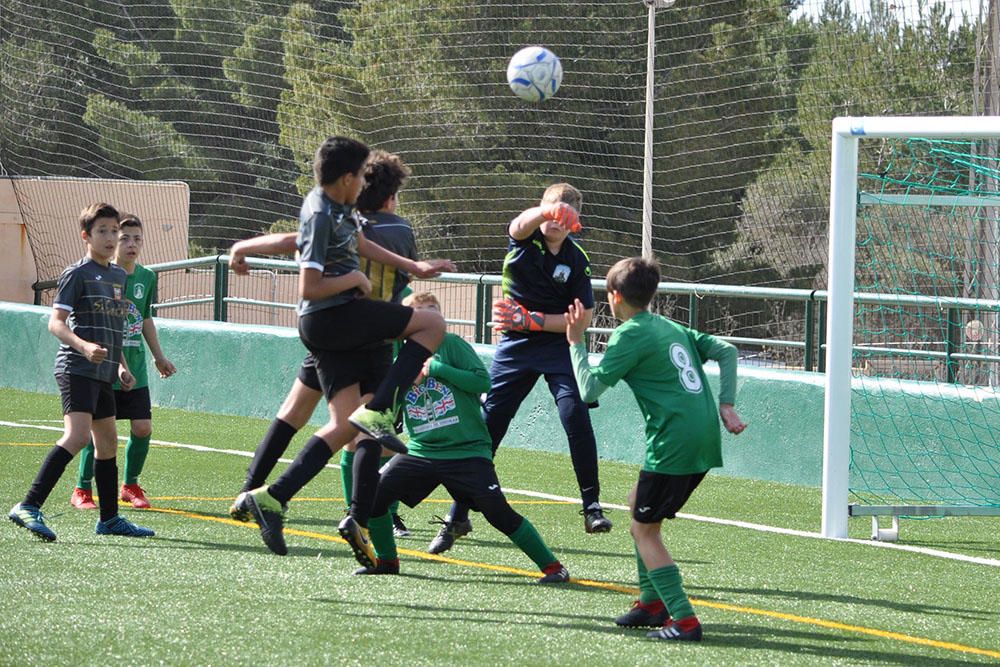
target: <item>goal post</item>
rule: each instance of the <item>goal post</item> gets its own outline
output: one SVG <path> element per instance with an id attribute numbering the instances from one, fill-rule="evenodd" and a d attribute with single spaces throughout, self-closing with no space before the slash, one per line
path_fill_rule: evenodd
<path id="1" fill-rule="evenodd" d="M 853 363 L 857 350 L 855 326 L 856 312 L 856 250 L 858 246 L 859 178 L 859 143 L 866 139 L 887 140 L 925 139 L 972 140 L 1000 140 L 1000 117 L 842 117 L 834 119 L 832 127 L 831 184 L 830 204 L 826 387 L 824 405 L 824 443 L 822 489 L 822 536 L 845 539 L 848 533 L 852 455 L 852 395 L 855 385 L 863 385 L 862 378 L 854 378 Z M 996 313 L 996 299 L 960 299 L 933 289 L 929 295 L 880 294 L 881 299 L 891 303 L 895 295 L 901 302 L 925 303 L 943 312 L 951 312 L 950 308 L 962 307 Z M 939 323 L 948 333 L 940 337 L 943 350 L 918 351 L 929 359 L 950 354 L 956 324 L 949 320 Z M 916 194 L 912 206 L 930 207 L 930 200 L 918 198 L 920 189 L 896 182 L 894 186 L 901 192 Z M 986 457 L 986 475 L 997 475 L 996 445 L 992 443 Z M 912 503 L 922 514 L 930 514 L 939 503 L 918 504 Z M 995 175 L 990 175 L 992 198 L 995 202 L 1000 184 Z M 992 513 L 996 507 L 971 509 L 970 514 Z M 887 505 L 883 513 L 896 516 L 904 512 Z M 954 193 L 954 184 L 937 188 L 939 192 Z M 992 259 L 996 263 L 996 241 L 993 237 Z M 922 264 L 914 272 L 927 271 Z M 991 395 L 988 400 L 997 401 L 1000 397 Z M 960 513 L 946 510 L 940 514 Z M 994 478 L 1000 488 L 1000 478 Z"/>

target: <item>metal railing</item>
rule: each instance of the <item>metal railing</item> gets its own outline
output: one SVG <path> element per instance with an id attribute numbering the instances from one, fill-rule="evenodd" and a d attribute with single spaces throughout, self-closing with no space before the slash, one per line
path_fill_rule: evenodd
<path id="1" fill-rule="evenodd" d="M 699 325 L 699 300 L 708 297 L 755 299 L 804 303 L 804 334 L 801 340 L 731 336 L 718 336 L 732 344 L 803 349 L 805 371 L 825 371 L 825 350 L 827 291 L 820 290 L 661 282 L 657 294 L 687 297 L 687 326 L 696 330 Z M 855 293 L 855 304 L 934 308 L 946 311 L 947 335 L 941 351 L 857 345 L 853 349 L 869 354 L 939 360 L 946 365 L 948 382 L 955 383 L 959 361 L 1000 363 L 1000 355 L 963 353 L 959 351 L 961 345 L 959 319 L 961 311 L 1000 313 L 1000 300 L 869 293 Z M 294 310 L 296 304 L 229 296 L 229 255 L 218 255 L 150 265 L 146 267 L 158 273 L 211 267 L 214 271 L 212 296 L 181 299 L 154 305 L 157 313 L 184 306 L 211 303 L 214 321 L 228 321 L 228 306 L 232 303 Z M 445 273 L 429 282 L 475 286 L 474 319 L 448 319 L 448 324 L 472 326 L 474 342 L 485 343 L 491 340 L 491 316 L 494 288 L 501 285 L 500 275 Z M 249 267 L 295 273 L 299 265 L 293 261 L 255 258 L 246 258 Z M 34 284 L 35 304 L 40 304 L 42 292 L 55 287 L 57 281 L 42 281 Z M 592 279 L 594 290 L 606 291 L 606 280 Z M 613 329 L 593 327 L 587 331 L 596 334 L 610 334 Z"/>

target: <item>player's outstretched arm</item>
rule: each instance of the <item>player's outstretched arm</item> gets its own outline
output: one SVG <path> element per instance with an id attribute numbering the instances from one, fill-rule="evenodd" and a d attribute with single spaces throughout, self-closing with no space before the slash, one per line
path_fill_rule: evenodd
<path id="1" fill-rule="evenodd" d="M 567 311 L 562 317 L 568 343 L 574 345 L 583 343 L 586 330 L 589 326 L 592 318 L 592 309 L 584 309 L 582 302 L 578 299 L 574 299 L 573 303 L 569 305 Z"/>
<path id="2" fill-rule="evenodd" d="M 568 231 L 575 233 L 583 229 L 579 221 L 579 213 L 570 205 L 561 202 L 553 204 L 545 204 L 527 209 L 517 216 L 508 226 L 508 234 L 517 241 L 526 239 L 547 220 L 553 221 Z"/>
<path id="3" fill-rule="evenodd" d="M 493 329 L 504 331 L 517 331 L 562 333 L 566 330 L 567 322 L 564 313 L 543 313 L 536 311 L 531 311 L 513 299 L 505 298 L 494 301 L 492 312 Z M 585 309 L 582 316 L 585 321 L 584 329 L 590 326 L 593 309 Z"/>
<path id="4" fill-rule="evenodd" d="M 436 259 L 420 261 L 413 260 L 396 254 L 373 242 L 366 239 L 362 233 L 358 233 L 358 254 L 374 262 L 387 265 L 393 266 L 417 278 L 434 278 L 446 271 L 455 271 L 455 266 L 449 259 Z"/>
<path id="5" fill-rule="evenodd" d="M 297 233 L 291 232 L 289 233 L 278 233 L 265 235 L 239 241 L 234 244 L 230 250 L 229 268 L 239 275 L 246 275 L 250 270 L 245 258 L 250 255 L 285 255 L 294 253 L 296 249 Z"/>

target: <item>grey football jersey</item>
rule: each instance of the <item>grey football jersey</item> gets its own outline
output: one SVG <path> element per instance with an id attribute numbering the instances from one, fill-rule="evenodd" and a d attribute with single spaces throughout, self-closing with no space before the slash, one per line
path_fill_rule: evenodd
<path id="1" fill-rule="evenodd" d="M 358 240 L 360 220 L 350 206 L 340 204 L 328 198 L 317 186 L 304 199 L 300 212 L 299 227 L 297 243 L 300 267 L 320 270 L 323 276 L 340 276 L 359 269 Z M 359 297 L 357 290 L 350 290 L 319 300 L 300 299 L 298 311 L 300 315 L 340 305 Z"/>
<path id="2" fill-rule="evenodd" d="M 115 264 L 103 266 L 87 257 L 64 269 L 58 283 L 53 307 L 70 312 L 67 322 L 72 331 L 83 340 L 96 343 L 107 349 L 108 354 L 105 360 L 99 364 L 92 363 L 76 350 L 62 343 L 56 355 L 54 370 L 56 374 L 73 374 L 113 383 L 116 379 L 121 352 L 125 320 L 128 310 L 128 303 L 125 298 L 126 272 Z"/>

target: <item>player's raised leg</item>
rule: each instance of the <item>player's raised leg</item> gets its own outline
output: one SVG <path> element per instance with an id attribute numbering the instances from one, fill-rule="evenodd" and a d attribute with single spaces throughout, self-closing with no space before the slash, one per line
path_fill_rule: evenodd
<path id="1" fill-rule="evenodd" d="M 379 441 L 383 446 L 400 453 L 406 453 L 406 447 L 397 437 L 395 427 L 397 402 L 417 378 L 425 362 L 441 344 L 446 330 L 445 322 L 441 314 L 433 311 L 414 311 L 400 337 L 406 340 L 389 371 L 369 402 L 351 414 L 350 421 L 360 431 Z"/>

